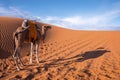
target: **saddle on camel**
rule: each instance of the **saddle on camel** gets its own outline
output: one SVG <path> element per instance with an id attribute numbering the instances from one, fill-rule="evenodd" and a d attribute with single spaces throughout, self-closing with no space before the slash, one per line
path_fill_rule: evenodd
<path id="1" fill-rule="evenodd" d="M 25 36 L 28 37 L 28 42 L 33 42 L 34 43 L 37 39 L 37 28 L 35 24 L 35 22 L 31 21 L 30 21 L 27 23 L 31 26 L 28 27 L 28 32 L 29 36 Z"/>

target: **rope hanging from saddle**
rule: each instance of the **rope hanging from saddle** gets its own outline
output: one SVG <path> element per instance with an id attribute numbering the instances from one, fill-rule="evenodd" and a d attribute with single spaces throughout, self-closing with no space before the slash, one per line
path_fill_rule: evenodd
<path id="1" fill-rule="evenodd" d="M 34 42 L 37 38 L 37 29 L 35 25 L 35 22 L 31 21 L 28 22 L 29 27 L 28 31 L 29 29 L 29 42 Z"/>

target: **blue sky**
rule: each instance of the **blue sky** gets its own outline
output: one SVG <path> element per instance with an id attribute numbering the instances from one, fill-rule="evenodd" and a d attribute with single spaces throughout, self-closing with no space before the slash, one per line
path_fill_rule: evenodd
<path id="1" fill-rule="evenodd" d="M 0 0 L 0 16 L 9 16 L 27 18 L 32 19 L 36 19 L 39 21 L 48 23 L 60 26 L 67 28 L 75 29 L 92 30 L 120 30 L 120 0 Z"/>

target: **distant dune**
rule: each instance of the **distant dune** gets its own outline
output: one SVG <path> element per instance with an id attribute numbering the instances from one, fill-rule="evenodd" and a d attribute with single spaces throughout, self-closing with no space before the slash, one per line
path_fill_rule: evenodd
<path id="1" fill-rule="evenodd" d="M 22 80 L 26 79 L 27 80 L 74 80 L 120 80 L 120 31 L 89 31 L 75 30 L 67 29 L 56 26 L 52 26 L 52 29 L 47 32 L 47 36 L 44 45 L 39 47 L 39 54 L 40 64 L 36 64 L 36 62 L 34 61 L 35 64 L 31 65 L 29 65 L 29 50 L 30 44 L 24 44 L 21 54 L 23 57 L 23 61 L 26 65 L 20 72 L 16 71 L 16 69 L 14 61 L 12 57 L 13 51 L 13 41 L 12 34 L 16 29 L 19 25 L 20 27 L 23 20 L 24 19 L 16 18 L 4 17 L 0 17 L 0 79 L 2 80 L 6 80 L 6 79 L 10 80 L 14 80 L 18 79 Z M 42 25 L 45 23 L 38 23 L 38 25 Z M 35 55 L 34 58 L 35 59 Z"/>

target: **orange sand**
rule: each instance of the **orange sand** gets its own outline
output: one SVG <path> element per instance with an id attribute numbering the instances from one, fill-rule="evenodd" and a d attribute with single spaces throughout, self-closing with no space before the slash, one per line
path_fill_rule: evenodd
<path id="1" fill-rule="evenodd" d="M 29 64 L 29 44 L 24 44 L 21 54 L 23 57 L 23 62 L 26 64 L 20 72 L 16 71 L 16 69 L 14 61 L 12 57 L 13 51 L 13 43 L 12 34 L 16 29 L 17 27 L 22 25 L 21 24 L 23 19 L 16 18 L 0 17 L 0 79 L 2 80 L 11 79 L 9 80 L 14 80 L 18 79 L 22 80 L 26 79 L 27 80 L 74 80 L 120 80 L 120 31 L 89 31 L 73 30 L 62 28 L 53 25 L 51 30 L 48 30 L 46 40 L 42 47 L 41 45 L 39 49 L 39 54 L 40 64 L 36 64 L 35 57 L 34 55 L 34 64 L 30 65 Z M 39 25 L 43 25 L 45 23 L 38 23 Z"/>

